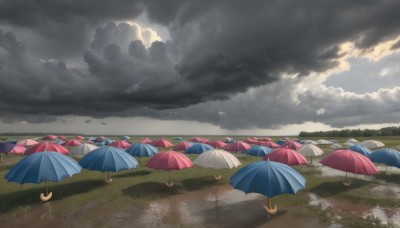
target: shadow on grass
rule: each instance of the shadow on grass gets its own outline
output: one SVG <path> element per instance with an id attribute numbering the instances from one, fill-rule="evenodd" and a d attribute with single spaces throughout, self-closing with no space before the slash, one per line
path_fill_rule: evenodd
<path id="1" fill-rule="evenodd" d="M 126 173 L 114 175 L 111 176 L 114 178 L 123 178 L 128 177 L 143 176 L 148 175 L 152 172 L 145 170 L 131 170 Z"/>
<path id="2" fill-rule="evenodd" d="M 144 198 L 157 199 L 173 195 L 180 194 L 183 192 L 183 187 L 179 185 L 175 185 L 171 187 L 166 187 L 165 183 L 153 182 L 143 182 L 145 183 L 140 183 L 129 187 L 122 190 L 123 194 L 129 196 L 133 198 Z"/>
<path id="3" fill-rule="evenodd" d="M 31 188 L 18 191 L 11 192 L 6 194 L 0 195 L 1 200 L 0 207 L 0 213 L 6 212 L 18 207 L 23 206 L 35 205 L 40 203 L 39 194 L 45 192 L 44 183 L 38 184 L 39 187 Z M 49 192 L 53 192 L 53 196 L 51 201 L 61 200 L 67 197 L 77 194 L 88 192 L 96 188 L 104 186 L 104 182 L 100 180 L 91 180 L 87 181 L 80 181 L 71 183 L 63 184 L 52 185 L 48 187 Z"/>
<path id="4" fill-rule="evenodd" d="M 206 176 L 208 177 L 203 177 L 195 178 L 185 179 L 181 181 L 186 190 L 190 191 L 202 189 L 213 186 L 222 184 L 224 183 L 220 180 L 216 180 L 212 177 L 214 176 Z"/>
<path id="5" fill-rule="evenodd" d="M 380 174 L 376 175 L 374 175 L 374 179 L 379 180 L 385 180 L 385 181 L 398 184 L 399 183 L 400 175 L 400 174 L 391 173 L 390 175 L 386 175 L 386 172 L 385 171 L 381 171 Z"/>
<path id="6" fill-rule="evenodd" d="M 326 197 L 334 196 L 341 193 L 358 188 L 362 187 L 371 183 L 368 181 L 357 179 L 352 179 L 352 183 L 351 185 L 347 187 L 342 184 L 342 180 L 338 181 L 328 182 L 324 182 L 310 189 L 310 193 L 311 192 L 318 194 L 319 196 Z"/>
<path id="7" fill-rule="evenodd" d="M 0 164 L 0 171 L 7 170 L 11 169 L 11 167 L 15 164 L 8 165 L 10 164 L 5 165 L 1 163 Z"/>

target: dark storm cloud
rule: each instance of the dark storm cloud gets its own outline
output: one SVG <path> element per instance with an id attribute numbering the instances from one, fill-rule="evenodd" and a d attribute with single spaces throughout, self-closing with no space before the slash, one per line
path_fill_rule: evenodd
<path id="1" fill-rule="evenodd" d="M 400 1 L 250 1 L 142 1 L 86 1 L 66 1 L 0 1 L 0 22 L 8 29 L 0 33 L 0 107 L 10 113 L 65 115 L 70 114 L 97 117 L 133 115 L 147 115 L 161 119 L 156 115 L 167 114 L 165 118 L 209 121 L 228 128 L 236 125 L 244 128 L 255 126 L 247 121 L 240 122 L 241 114 L 233 115 L 236 103 L 239 110 L 249 110 L 244 97 L 231 104 L 228 99 L 251 88 L 281 81 L 281 74 L 296 74 L 301 78 L 313 72 L 323 72 L 336 66 L 340 57 L 338 46 L 346 41 L 355 42 L 358 47 L 366 50 L 381 42 L 400 35 Z M 157 41 L 147 48 L 139 39 L 137 28 L 124 23 L 107 22 L 134 18 L 145 11 L 150 20 L 168 27 L 170 40 L 161 42 Z M 276 104 L 274 100 L 267 99 L 274 108 L 265 115 L 272 119 L 288 119 L 296 109 L 290 100 Z M 74 68 L 59 59 L 63 56 L 74 56 L 73 52 L 81 57 L 86 68 Z M 208 109 L 200 103 L 218 105 L 225 101 L 232 106 L 226 110 Z M 42 38 L 49 45 L 41 44 L 33 51 L 28 48 Z M 39 62 L 39 49 L 46 54 L 45 60 Z M 278 121 L 265 122 L 266 127 L 275 125 Z M 14 28 L 20 33 L 21 38 L 10 31 Z M 157 112 L 152 109 L 170 109 Z M 302 118 L 308 115 L 299 113 Z"/>

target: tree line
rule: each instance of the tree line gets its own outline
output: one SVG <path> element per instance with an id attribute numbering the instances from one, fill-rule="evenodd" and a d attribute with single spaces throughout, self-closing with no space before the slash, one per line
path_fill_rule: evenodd
<path id="1" fill-rule="evenodd" d="M 400 136 L 400 127 L 386 127 L 378 130 L 368 129 L 360 130 L 362 129 L 348 129 L 340 130 L 324 131 L 308 132 L 302 131 L 299 133 L 299 137 L 366 137 L 387 136 Z"/>

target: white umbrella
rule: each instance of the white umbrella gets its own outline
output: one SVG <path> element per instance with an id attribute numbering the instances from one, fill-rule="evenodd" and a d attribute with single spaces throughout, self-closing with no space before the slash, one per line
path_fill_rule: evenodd
<path id="1" fill-rule="evenodd" d="M 317 143 L 321 145 L 325 145 L 334 144 L 332 142 L 327 140 L 321 139 L 322 140 L 317 140 Z"/>
<path id="2" fill-rule="evenodd" d="M 335 143 L 331 145 L 330 148 L 335 149 L 339 149 L 343 147 L 343 146 L 338 143 Z"/>
<path id="3" fill-rule="evenodd" d="M 312 162 L 312 157 L 314 156 L 318 156 L 323 154 L 324 152 L 318 146 L 311 144 L 307 144 L 298 149 L 298 151 L 299 153 L 305 156 L 307 156 L 311 157 L 311 164 Z"/>
<path id="4" fill-rule="evenodd" d="M 373 148 L 384 147 L 385 145 L 385 144 L 379 141 L 373 140 L 365 140 L 366 141 L 362 141 L 360 144 L 359 142 L 359 145 L 369 148 L 369 149 Z"/>
<path id="5" fill-rule="evenodd" d="M 303 143 L 306 144 L 310 144 L 317 145 L 318 143 L 316 141 L 312 140 L 303 140 Z"/>
<path id="6" fill-rule="evenodd" d="M 91 144 L 85 143 L 86 144 L 82 144 L 73 148 L 70 152 L 71 155 L 85 155 L 94 150 L 98 148 L 97 146 Z"/>
<path id="7" fill-rule="evenodd" d="M 215 179 L 220 179 L 221 177 L 218 173 L 218 169 L 230 168 L 229 169 L 235 168 L 241 165 L 240 161 L 233 155 L 227 151 L 215 149 L 213 150 L 206 151 L 199 155 L 193 162 L 193 164 L 203 167 L 208 168 L 213 168 L 216 170 L 216 174 L 214 176 Z"/>
<path id="8" fill-rule="evenodd" d="M 352 139 L 348 139 L 345 143 L 346 144 L 350 144 L 348 143 L 354 144 L 359 143 L 359 141 L 355 139 L 351 138 Z"/>

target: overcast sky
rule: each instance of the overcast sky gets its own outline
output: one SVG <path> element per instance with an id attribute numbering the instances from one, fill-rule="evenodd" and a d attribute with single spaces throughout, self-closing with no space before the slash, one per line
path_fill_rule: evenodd
<path id="1" fill-rule="evenodd" d="M 292 135 L 300 132 L 348 128 L 379 128 L 385 126 L 399 126 L 400 119 L 400 0 L 363 0 L 355 1 L 339 0 L 303 1 L 283 0 L 270 1 L 220 0 L 211 1 L 101 0 L 64 1 L 60 0 L 28 1 L 19 0 L 0 0 L 0 132 L 71 132 L 89 134 L 205 134 Z"/>

